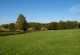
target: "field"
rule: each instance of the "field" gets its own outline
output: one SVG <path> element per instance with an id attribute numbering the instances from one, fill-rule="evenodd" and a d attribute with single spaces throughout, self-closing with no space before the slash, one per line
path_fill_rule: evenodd
<path id="1" fill-rule="evenodd" d="M 4 37 L 0 36 L 0 55 L 80 55 L 80 30 L 54 30 L 52 31 L 44 31 L 36 32 L 21 34 L 6 36 L 2 36 Z"/>

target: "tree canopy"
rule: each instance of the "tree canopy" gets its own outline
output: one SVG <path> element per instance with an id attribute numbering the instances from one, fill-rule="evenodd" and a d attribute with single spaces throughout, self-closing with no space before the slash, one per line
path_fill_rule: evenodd
<path id="1" fill-rule="evenodd" d="M 27 31 L 28 24 L 25 17 L 23 16 L 25 15 L 20 14 L 17 19 L 16 24 L 16 29 L 20 31 L 22 30 L 23 31 Z"/>

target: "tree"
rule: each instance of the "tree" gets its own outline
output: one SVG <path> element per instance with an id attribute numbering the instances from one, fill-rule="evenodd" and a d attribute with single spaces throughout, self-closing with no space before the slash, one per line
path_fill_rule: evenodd
<path id="1" fill-rule="evenodd" d="M 4 32 L 5 31 L 9 31 L 8 26 L 10 25 L 6 24 L 2 24 L 0 27 L 0 31 Z"/>
<path id="2" fill-rule="evenodd" d="M 57 29 L 61 29 L 59 30 L 64 29 L 65 29 L 65 22 L 63 21 L 59 21 Z"/>
<path id="3" fill-rule="evenodd" d="M 8 24 L 3 24 L 0 26 L 6 29 L 8 29 Z"/>
<path id="4" fill-rule="evenodd" d="M 58 23 L 56 22 L 52 22 L 48 24 L 48 29 L 51 30 L 57 30 Z"/>
<path id="5" fill-rule="evenodd" d="M 19 31 L 27 31 L 28 25 L 28 24 L 25 17 L 23 16 L 25 15 L 20 14 L 17 19 L 16 24 L 16 29 Z"/>
<path id="6" fill-rule="evenodd" d="M 29 27 L 35 28 L 35 31 L 40 30 L 41 30 L 41 23 L 39 23 L 31 22 L 30 24 L 29 22 Z"/>
<path id="7" fill-rule="evenodd" d="M 11 31 L 15 31 L 16 27 L 15 29 L 15 24 L 14 23 L 10 23 L 8 26 L 9 30 Z"/>

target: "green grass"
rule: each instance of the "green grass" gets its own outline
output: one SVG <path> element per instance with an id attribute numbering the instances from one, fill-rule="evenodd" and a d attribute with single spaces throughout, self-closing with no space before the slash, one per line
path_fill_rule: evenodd
<path id="1" fill-rule="evenodd" d="M 22 34 L 14 35 L 0 37 L 0 55 L 80 55 L 80 30 L 56 30 L 58 31 L 54 30 L 56 31 L 45 31 L 35 32 Z"/>

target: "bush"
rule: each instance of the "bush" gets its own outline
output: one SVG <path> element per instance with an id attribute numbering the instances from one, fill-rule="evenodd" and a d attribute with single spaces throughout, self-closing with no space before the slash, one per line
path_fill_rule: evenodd
<path id="1" fill-rule="evenodd" d="M 41 27 L 41 31 L 46 31 L 49 30 L 45 27 Z"/>
<path id="2" fill-rule="evenodd" d="M 33 27 L 29 27 L 31 28 L 28 28 L 29 33 L 30 32 L 35 31 L 35 28 Z"/>

